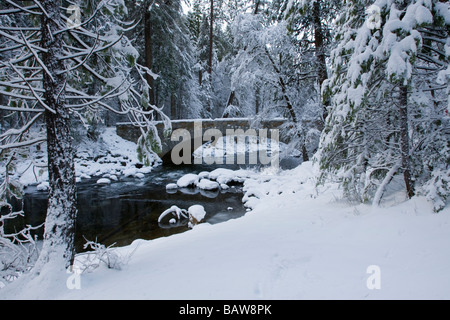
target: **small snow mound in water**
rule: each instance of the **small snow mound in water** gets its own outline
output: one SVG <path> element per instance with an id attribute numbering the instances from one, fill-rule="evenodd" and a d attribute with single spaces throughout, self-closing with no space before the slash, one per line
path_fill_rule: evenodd
<path id="1" fill-rule="evenodd" d="M 189 218 L 189 222 L 188 226 L 191 228 L 200 223 L 203 221 L 206 214 L 206 212 L 203 206 L 201 205 L 193 205 L 188 208 Z"/>
<path id="2" fill-rule="evenodd" d="M 201 179 L 199 183 L 197 185 L 198 188 L 205 190 L 214 190 L 219 189 L 220 186 L 218 182 L 212 181 L 208 179 Z"/>
<path id="3" fill-rule="evenodd" d="M 111 182 L 111 180 L 107 178 L 101 178 L 97 180 L 97 184 L 110 184 Z"/>
<path id="4" fill-rule="evenodd" d="M 197 184 L 199 180 L 199 176 L 196 174 L 189 173 L 185 175 L 178 179 L 177 183 L 178 187 L 182 188 L 185 187 L 193 186 L 197 185 Z"/>

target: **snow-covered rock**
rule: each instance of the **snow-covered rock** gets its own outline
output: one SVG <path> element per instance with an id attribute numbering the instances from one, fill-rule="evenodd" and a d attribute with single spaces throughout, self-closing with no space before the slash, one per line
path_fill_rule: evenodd
<path id="1" fill-rule="evenodd" d="M 126 177 L 131 176 L 135 176 L 137 172 L 138 169 L 134 167 L 130 168 L 123 170 L 122 174 Z"/>
<path id="2" fill-rule="evenodd" d="M 193 205 L 188 208 L 189 220 L 189 227 L 192 228 L 203 221 L 206 214 L 206 212 L 203 206 L 201 205 Z"/>
<path id="3" fill-rule="evenodd" d="M 49 183 L 46 181 L 44 181 L 37 185 L 36 189 L 40 191 L 43 191 L 48 190 L 49 186 Z"/>
<path id="4" fill-rule="evenodd" d="M 171 190 L 179 188 L 177 187 L 179 186 L 175 183 L 170 183 L 166 185 L 166 190 Z"/>
<path id="5" fill-rule="evenodd" d="M 139 178 L 140 179 L 144 178 L 145 176 L 143 173 L 139 172 L 138 171 L 135 175 L 135 177 Z"/>
<path id="6" fill-rule="evenodd" d="M 205 190 L 215 190 L 219 189 L 220 186 L 218 182 L 209 180 L 210 179 L 201 179 L 199 183 L 197 185 L 198 188 Z"/>
<path id="7" fill-rule="evenodd" d="M 177 186 L 181 188 L 185 187 L 189 187 L 196 186 L 199 180 L 199 176 L 197 174 L 189 173 L 188 173 L 177 180 Z"/>
<path id="8" fill-rule="evenodd" d="M 203 171 L 198 174 L 198 175 L 200 179 L 205 178 L 205 179 L 209 179 L 209 172 L 207 171 Z"/>
<path id="9" fill-rule="evenodd" d="M 227 184 L 231 182 L 236 182 L 241 183 L 249 176 L 249 172 L 245 170 L 236 170 L 236 171 L 229 169 L 223 168 L 219 168 L 214 170 L 209 173 L 209 179 L 214 180 L 215 180 L 220 184 Z"/>
<path id="10" fill-rule="evenodd" d="M 107 178 L 101 178 L 97 180 L 97 184 L 110 184 L 111 182 L 111 180 Z"/>
<path id="11" fill-rule="evenodd" d="M 223 179 L 228 178 L 231 180 L 235 175 L 235 171 L 234 171 L 230 169 L 223 168 L 219 168 L 214 170 L 209 173 L 209 179 L 216 180 L 216 182 L 219 178 Z"/>

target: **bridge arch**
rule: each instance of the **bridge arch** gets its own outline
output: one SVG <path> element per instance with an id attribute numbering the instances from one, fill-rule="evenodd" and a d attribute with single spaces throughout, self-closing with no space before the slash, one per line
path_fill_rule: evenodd
<path id="1" fill-rule="evenodd" d="M 280 118 L 260 121 L 258 126 L 253 126 L 251 120 L 247 118 L 221 118 L 217 119 L 212 119 L 202 120 L 198 119 L 178 120 L 172 120 L 172 134 L 167 137 L 163 135 L 164 125 L 162 122 L 157 122 L 156 125 L 161 140 L 162 146 L 161 151 L 158 155 L 164 163 L 173 163 L 178 164 L 177 161 L 183 160 L 184 162 L 193 163 L 193 152 L 199 147 L 210 139 L 225 136 L 230 132 L 234 132 L 238 134 L 251 135 L 252 129 L 256 132 L 260 129 L 279 129 L 286 121 L 286 119 Z M 141 134 L 140 129 L 130 123 L 117 123 L 116 128 L 117 134 L 123 138 L 136 143 Z M 172 156 L 174 151 L 176 155 L 175 162 Z M 283 138 L 280 142 L 285 142 Z"/>

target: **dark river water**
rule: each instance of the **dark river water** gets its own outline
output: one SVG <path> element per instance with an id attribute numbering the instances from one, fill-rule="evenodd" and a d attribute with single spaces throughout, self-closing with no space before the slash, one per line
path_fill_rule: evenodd
<path id="1" fill-rule="evenodd" d="M 182 221 L 175 224 L 159 224 L 157 220 L 161 213 L 173 205 L 183 209 L 188 209 L 191 205 L 198 204 L 204 206 L 206 213 L 205 221 L 213 224 L 236 218 L 244 215 L 246 211 L 242 203 L 242 185 L 235 185 L 226 190 L 214 191 L 206 191 L 195 188 L 185 188 L 166 192 L 166 184 L 171 183 L 176 183 L 177 179 L 187 173 L 198 173 L 202 171 L 211 171 L 217 167 L 204 165 L 191 165 L 189 166 L 164 166 L 156 167 L 142 179 L 132 177 L 124 178 L 106 185 L 96 183 L 99 177 L 77 183 L 78 201 L 78 212 L 75 241 L 76 251 L 82 253 L 85 239 L 97 241 L 107 246 L 115 243 L 115 246 L 127 245 L 136 239 L 144 239 L 148 240 L 183 232 L 188 230 L 187 221 Z M 47 191 L 38 191 L 34 186 L 26 188 L 26 194 L 24 198 L 24 208 L 26 215 L 26 223 L 34 226 L 42 223 L 45 219 L 47 204 Z M 43 226 L 37 235 L 43 233 Z M 238 169 L 227 166 L 225 168 Z"/>

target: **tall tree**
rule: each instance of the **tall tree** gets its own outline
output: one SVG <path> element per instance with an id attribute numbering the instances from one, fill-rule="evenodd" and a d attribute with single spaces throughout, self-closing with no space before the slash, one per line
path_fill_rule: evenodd
<path id="1" fill-rule="evenodd" d="M 148 103 L 159 108 L 166 108 L 165 112 L 173 119 L 184 117 L 198 117 L 200 113 L 199 88 L 195 81 L 195 54 L 191 40 L 189 36 L 188 21 L 182 11 L 182 0 L 167 1 L 153 0 L 142 0 L 138 1 L 127 1 L 129 8 L 129 19 L 136 21 L 137 26 L 129 35 L 136 44 L 136 48 L 141 54 L 140 62 L 155 73 L 154 77 L 148 76 L 147 81 L 150 87 L 148 97 L 145 97 Z"/>
<path id="2" fill-rule="evenodd" d="M 449 99 L 445 94 L 446 87 L 435 83 L 448 67 L 449 59 L 444 50 L 449 28 L 448 5 L 437 1 L 412 1 L 378 0 L 370 7 L 366 1 L 350 1 L 340 20 L 340 30 L 337 36 L 339 40 L 337 48 L 332 52 L 332 77 L 324 83 L 324 93 L 332 98 L 332 110 L 322 136 L 319 158 L 324 175 L 329 174 L 343 182 L 347 195 L 356 197 L 361 201 L 372 200 L 374 205 L 378 205 L 387 186 L 397 173 L 402 173 L 407 197 L 412 197 L 416 192 L 417 182 L 424 184 L 426 180 L 436 176 L 443 188 L 439 193 L 441 201 L 446 192 L 441 191 L 448 188 L 448 161 L 441 151 L 449 149 L 448 141 L 440 139 L 448 121 L 443 114 Z M 427 170 L 417 168 L 414 163 L 428 164 Z M 361 12 L 370 9 L 366 21 Z M 418 122 L 430 128 L 426 133 Z M 440 178 L 432 173 L 436 168 Z M 424 141 L 428 141 L 430 145 L 424 148 Z M 423 117 L 427 113 L 434 116 Z M 434 35 L 431 39 L 430 32 Z"/>
<path id="3" fill-rule="evenodd" d="M 83 109 L 102 109 L 129 116 L 131 120 L 140 126 L 144 135 L 155 128 L 151 121 L 158 109 L 141 110 L 141 89 L 146 87 L 145 75 L 151 71 L 136 63 L 137 53 L 123 34 L 125 30 L 117 21 L 124 9 L 120 0 L 101 1 L 90 7 L 91 2 L 80 3 L 81 7 L 75 6 L 64 8 L 64 1 L 43 0 L 25 4 L 9 0 L 0 9 L 0 15 L 13 15 L 6 25 L 0 26 L 0 35 L 3 40 L 0 45 L 0 92 L 8 98 L 7 105 L 1 105 L 0 109 L 13 114 L 33 115 L 29 121 L 19 127 L 12 128 L 1 135 L 0 155 L 14 157 L 15 149 L 46 141 L 48 154 L 49 190 L 48 208 L 45 224 L 43 248 L 36 267 L 37 271 L 49 262 L 67 266 L 72 264 L 74 256 L 74 234 L 76 214 L 76 196 L 73 148 L 70 121 L 74 115 L 79 115 Z M 87 88 L 93 80 L 103 83 L 95 94 L 88 94 Z M 45 132 L 32 133 L 30 129 L 43 117 Z M 89 15 L 82 22 L 80 12 L 83 8 Z M 112 107 L 111 99 L 119 99 L 117 108 Z M 136 73 L 137 79 L 131 79 L 131 72 Z M 70 16 L 64 17 L 67 9 Z"/>
<path id="4" fill-rule="evenodd" d="M 210 0 L 210 10 L 209 37 L 209 46 L 208 65 L 208 72 L 210 75 L 211 78 L 212 70 L 213 48 L 213 38 L 214 18 L 214 0 Z"/>

